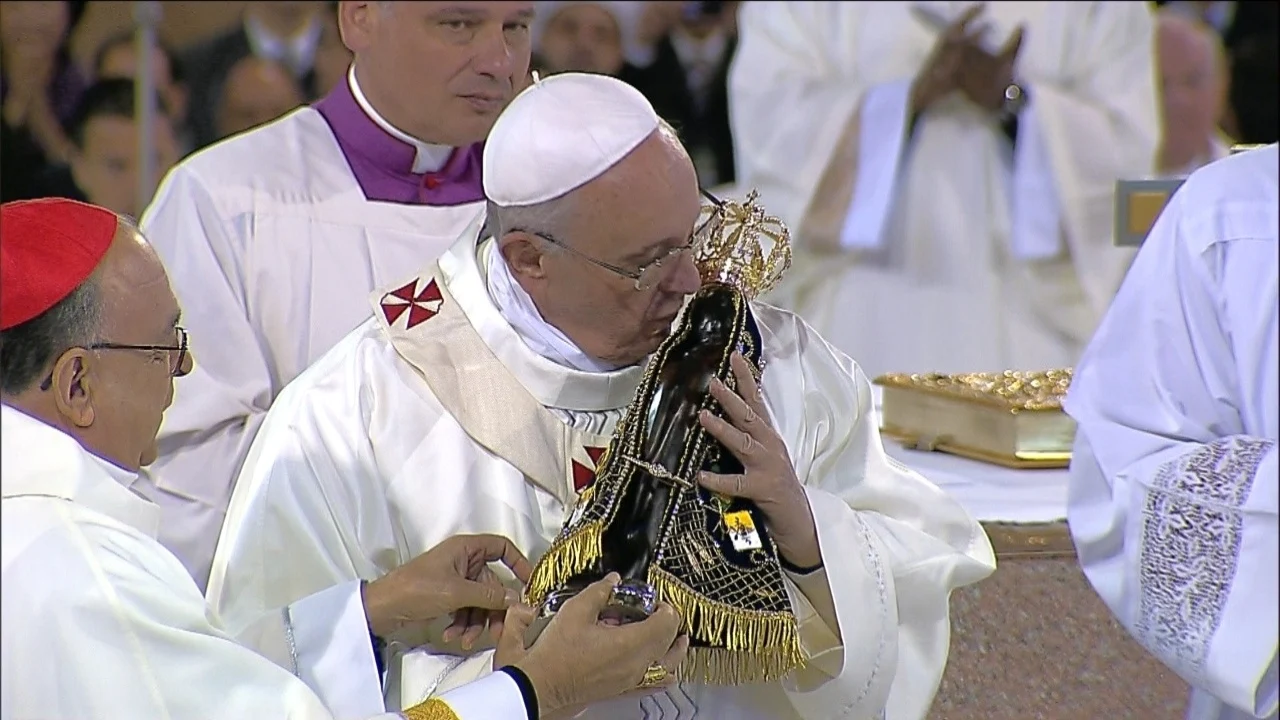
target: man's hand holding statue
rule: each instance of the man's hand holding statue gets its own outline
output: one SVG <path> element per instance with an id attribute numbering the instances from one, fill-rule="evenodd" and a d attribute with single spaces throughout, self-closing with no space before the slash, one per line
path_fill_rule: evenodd
<path id="1" fill-rule="evenodd" d="M 771 423 L 761 390 L 746 359 L 735 352 L 730 362 L 739 393 L 735 392 L 718 380 L 711 381 L 710 392 L 723 408 L 729 420 L 722 419 L 705 410 L 700 416 L 701 425 L 740 461 L 745 472 L 735 475 L 723 475 L 706 472 L 700 474 L 699 483 L 709 491 L 753 501 L 765 517 L 766 525 L 788 570 L 816 571 L 822 563 L 815 522 L 805 491 L 795 472 L 785 444 Z"/>
<path id="2" fill-rule="evenodd" d="M 464 649 L 471 649 L 487 629 L 497 644 L 493 665 L 495 670 L 514 665 L 528 678 L 536 694 L 542 718 L 572 717 L 592 703 L 626 694 L 648 694 L 675 685 L 674 669 L 681 664 L 688 649 L 688 637 L 679 636 L 681 617 L 665 602 L 646 620 L 621 626 L 599 621 L 618 577 L 614 572 L 570 600 L 533 645 L 526 647 L 526 631 L 536 615 L 533 609 L 519 604 L 519 593 L 504 586 L 491 564 L 503 564 L 522 584 L 528 581 L 532 568 L 528 560 L 509 539 L 495 534 L 455 535 L 363 588 L 364 601 L 371 632 L 381 638 L 405 626 L 424 623 L 450 615 L 453 620 L 441 638 L 447 643 L 460 639 Z M 660 678 L 653 669 L 663 668 Z"/>

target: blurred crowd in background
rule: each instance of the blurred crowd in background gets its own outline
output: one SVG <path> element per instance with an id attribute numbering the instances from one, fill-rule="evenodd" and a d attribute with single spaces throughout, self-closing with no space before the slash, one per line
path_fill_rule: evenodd
<path id="1" fill-rule="evenodd" d="M 150 198 L 137 198 L 137 140 L 133 96 L 137 61 L 129 2 L 0 1 L 0 93 L 4 93 L 1 195 L 4 201 L 54 195 L 84 199 L 136 217 Z M 160 112 L 155 133 L 158 175 L 190 152 L 269 121 L 326 94 L 346 73 L 350 57 L 339 36 L 335 2 L 280 1 L 164 4 L 160 47 L 153 61 Z M 706 187 L 732 183 L 735 177 L 726 81 L 735 50 L 737 2 L 540 2 L 532 40 L 538 72 L 587 71 L 614 75 L 636 86 L 681 133 Z M 1165 134 L 1160 165 L 1171 173 L 1196 164 L 1213 143 L 1265 143 L 1277 140 L 1277 2 L 1175 2 L 1163 3 L 1158 66 L 1162 76 Z"/>

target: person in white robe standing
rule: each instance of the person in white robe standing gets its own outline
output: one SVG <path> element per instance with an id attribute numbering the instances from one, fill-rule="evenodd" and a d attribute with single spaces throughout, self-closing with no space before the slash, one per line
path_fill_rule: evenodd
<path id="1" fill-rule="evenodd" d="M 331 584 L 378 577 L 449 534 L 486 530 L 506 534 L 533 559 L 545 552 L 578 497 L 594 481 L 595 465 L 638 386 L 645 360 L 668 335 L 686 297 L 701 285 L 691 252 L 700 205 L 695 171 L 687 153 L 640 92 L 613 77 L 566 73 L 537 82 L 512 101 L 488 138 L 484 159 L 491 234 L 474 225 L 435 265 L 370 297 L 375 315 L 287 387 L 268 414 L 241 472 L 217 549 L 209 590 L 210 603 L 233 626 Z M 949 644 L 948 594 L 993 572 L 994 556 L 983 530 L 955 500 L 884 454 L 868 380 L 856 365 L 795 316 L 767 305 L 755 304 L 766 364 L 760 392 L 717 392 L 737 425 L 704 421 L 710 432 L 743 455 L 745 476 L 704 478 L 707 487 L 755 498 L 780 549 L 808 666 L 777 683 L 728 688 L 685 684 L 655 696 L 622 699 L 587 709 L 588 720 L 638 720 L 643 717 L 766 720 L 924 716 L 940 681 Z M 426 688 L 445 689 L 488 672 L 504 653 L 449 651 L 429 638 L 388 638 L 401 692 L 387 701 L 411 706 Z"/>
<path id="2" fill-rule="evenodd" d="M 1217 161 L 1191 174 L 1161 213 L 1076 372 L 1064 407 L 1079 424 L 1070 473 L 1068 520 L 1085 575 L 1120 622 L 1147 649 L 1192 685 L 1189 720 L 1235 720 L 1276 717 L 1280 682 L 1277 677 L 1278 610 L 1280 606 L 1280 480 L 1276 448 L 1280 427 L 1280 212 L 1280 157 L 1275 144 Z"/>
<path id="3" fill-rule="evenodd" d="M 176 301 L 159 259 L 133 225 L 104 208 L 57 199 L 0 205 L 0 472 L 3 548 L 0 578 L 4 631 L 0 649 L 0 715 L 9 720 L 48 718 L 162 718 L 189 719 L 403 717 L 385 714 L 373 635 L 402 623 L 427 621 L 457 611 L 452 631 L 474 639 L 487 625 L 506 643 L 524 646 L 524 627 L 532 610 L 514 605 L 515 595 L 492 582 L 488 562 L 501 561 L 519 576 L 528 577 L 529 563 L 505 538 L 490 535 L 453 537 L 373 583 L 340 583 L 248 624 L 239 640 L 249 640 L 265 654 L 254 653 L 224 631 L 180 562 L 155 540 L 159 508 L 136 493 L 137 470 L 155 457 L 157 428 L 173 394 L 173 381 L 193 368 Z M 673 643 L 680 621 L 668 605 L 643 624 L 616 629 L 597 624 L 611 585 L 602 581 L 510 665 L 483 679 L 405 711 L 410 720 L 536 720 L 539 714 L 632 690 L 653 660 L 677 661 L 688 642 Z"/>
<path id="4" fill-rule="evenodd" d="M 1114 189 L 1117 180 L 1151 175 L 1160 133 L 1151 9 L 1143 2 L 914 2 L 744 2 L 739 21 L 740 42 L 729 77 L 730 114 L 740 186 L 758 189 L 764 201 L 797 235 L 795 268 L 770 300 L 797 312 L 874 377 L 887 372 L 961 372 L 1044 369 L 1074 365 L 1122 278 L 1133 251 L 1113 247 Z"/>
<path id="5" fill-rule="evenodd" d="M 1157 57 L 1161 82 L 1162 118 L 1162 137 L 1159 154 L 1158 175 L 1165 177 L 1184 177 L 1200 167 L 1227 156 L 1230 150 L 1226 136 L 1221 129 L 1228 103 L 1230 75 L 1229 61 L 1221 38 L 1215 29 L 1181 9 L 1165 5 L 1156 14 Z"/>
<path id="6" fill-rule="evenodd" d="M 346 78 L 323 99 L 263 127 L 212 146 L 186 159 L 167 175 L 141 222 L 171 274 L 202 361 L 180 387 L 162 428 L 160 459 L 144 478 L 142 490 L 162 507 L 161 541 L 176 553 L 203 589 L 232 484 L 261 418 L 282 387 L 366 317 L 366 294 L 437 257 L 482 210 L 481 143 L 504 105 L 527 79 L 533 2 L 341 2 L 338 11 L 342 40 L 355 56 Z"/>

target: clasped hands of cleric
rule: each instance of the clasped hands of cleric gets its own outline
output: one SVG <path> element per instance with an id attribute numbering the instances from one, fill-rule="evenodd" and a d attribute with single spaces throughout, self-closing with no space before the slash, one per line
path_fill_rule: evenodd
<path id="1" fill-rule="evenodd" d="M 935 102 L 955 91 L 959 91 L 972 102 L 983 109 L 994 112 L 1000 109 L 1004 101 L 1004 92 L 1013 81 L 1013 71 L 1024 35 L 1023 26 L 1016 28 L 998 51 L 994 54 L 985 50 L 979 38 L 989 29 L 980 18 L 985 5 L 974 5 L 943 30 L 911 89 L 910 105 L 913 114 L 925 111 Z"/>
<path id="2" fill-rule="evenodd" d="M 794 567 L 815 568 L 822 564 L 815 523 L 804 489 L 794 470 L 786 445 L 771 423 L 760 388 L 746 359 L 734 352 L 730 363 L 739 394 L 717 379 L 711 380 L 710 392 L 723 409 L 728 421 L 704 409 L 699 418 L 702 426 L 740 460 L 744 472 L 729 476 L 702 471 L 697 480 L 706 490 L 753 501 L 760 510 L 781 557 Z M 495 639 L 503 630 L 503 609 L 515 603 L 514 593 L 505 589 L 488 563 L 502 562 L 521 582 L 527 584 L 532 568 L 529 562 L 512 544 L 496 536 L 457 536 L 442 543 L 460 545 L 441 553 L 427 553 L 368 586 L 365 595 L 372 617 L 392 617 L 391 625 L 372 628 L 381 636 L 401 625 L 430 621 L 460 607 L 442 638 L 446 642 L 460 641 L 465 650 L 472 648 L 487 626 Z M 424 587 L 438 577 L 464 581 L 438 584 L 443 595 L 436 607 L 421 607 L 420 600 L 430 594 L 397 590 L 402 577 Z M 394 600 L 398 597 L 419 599 L 417 607 L 407 608 Z M 438 568 L 415 567 L 419 563 L 440 563 Z"/>

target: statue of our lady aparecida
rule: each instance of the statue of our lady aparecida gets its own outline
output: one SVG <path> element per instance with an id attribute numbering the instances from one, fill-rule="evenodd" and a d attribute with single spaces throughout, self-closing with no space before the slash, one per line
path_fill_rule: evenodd
<path id="1" fill-rule="evenodd" d="M 695 237 L 697 262 L 704 284 L 686 305 L 672 333 L 649 360 L 637 390 L 599 465 L 596 482 L 581 494 L 571 516 L 536 567 L 527 589 L 528 600 L 548 617 L 579 590 L 613 570 L 622 576 L 606 614 L 624 622 L 644 617 L 663 600 L 680 612 L 691 641 L 688 656 L 677 672 L 679 679 L 710 684 L 743 684 L 776 680 L 803 662 L 795 614 L 786 590 L 777 551 L 753 502 L 713 494 L 695 483 L 699 471 L 732 474 L 744 471 L 738 460 L 699 424 L 698 415 L 704 408 L 724 418 L 724 412 L 708 389 L 713 377 L 735 388 L 729 359 L 735 350 L 747 358 L 758 378 L 767 363 L 750 301 L 774 286 L 790 264 L 789 233 L 777 219 L 766 215 L 752 192 L 743 204 L 708 197 Z"/>

